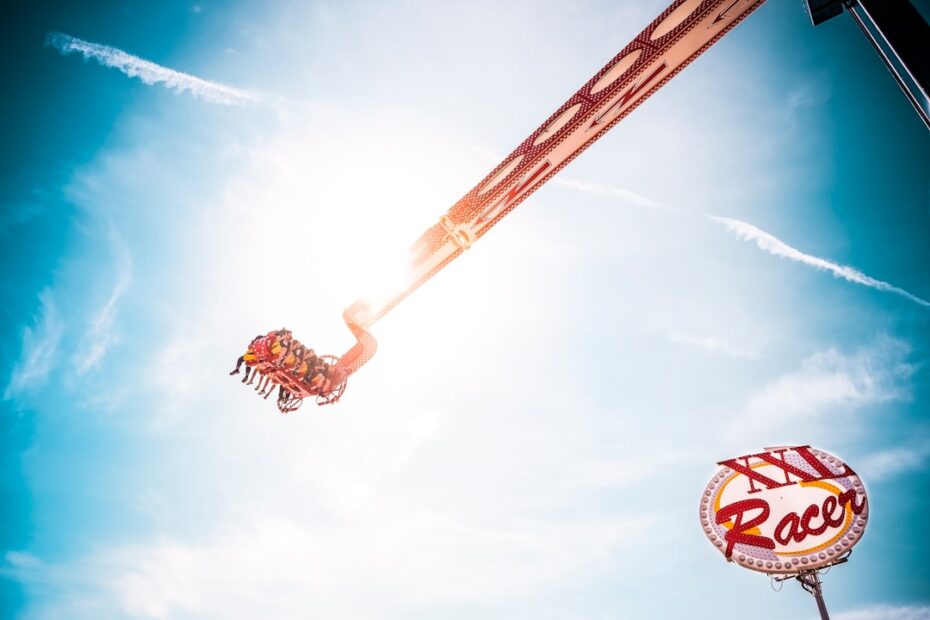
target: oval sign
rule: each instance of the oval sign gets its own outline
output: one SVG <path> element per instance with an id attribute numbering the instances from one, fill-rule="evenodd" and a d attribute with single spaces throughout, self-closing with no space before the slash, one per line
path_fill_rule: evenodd
<path id="1" fill-rule="evenodd" d="M 749 569 L 774 574 L 788 574 L 820 568 L 835 562 L 855 545 L 863 534 L 868 518 L 868 502 L 865 487 L 855 472 L 840 459 L 826 452 L 805 446 L 770 448 L 762 452 L 724 460 L 718 463 L 722 467 L 707 486 L 701 498 L 700 513 L 702 528 L 709 539 L 727 560 Z"/>

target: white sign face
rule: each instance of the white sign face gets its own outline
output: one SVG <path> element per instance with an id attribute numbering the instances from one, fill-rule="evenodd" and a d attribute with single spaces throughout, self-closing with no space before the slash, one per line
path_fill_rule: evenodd
<path id="1" fill-rule="evenodd" d="M 749 569 L 774 574 L 790 574 L 823 567 L 834 562 L 854 546 L 863 534 L 868 517 L 868 503 L 864 485 L 852 469 L 837 457 L 809 446 L 771 448 L 759 453 L 725 460 L 717 463 L 723 467 L 708 484 L 701 498 L 700 513 L 702 528 L 709 539 L 727 560 Z"/>

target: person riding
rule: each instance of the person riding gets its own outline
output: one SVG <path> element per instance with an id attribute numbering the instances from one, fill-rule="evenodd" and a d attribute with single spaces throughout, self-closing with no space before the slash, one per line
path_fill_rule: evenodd
<path id="1" fill-rule="evenodd" d="M 292 337 L 291 331 L 286 331 L 282 339 L 283 350 L 279 355 L 276 361 L 276 365 L 280 368 L 286 368 L 296 363 L 296 358 L 295 351 L 301 345 L 298 341 Z"/>
<path id="2" fill-rule="evenodd" d="M 330 368 L 329 363 L 324 362 L 322 367 L 318 368 L 316 373 L 310 379 L 309 384 L 313 392 L 318 393 L 322 392 L 325 384 L 329 376 Z"/>
<path id="3" fill-rule="evenodd" d="M 231 376 L 238 374 L 243 363 L 247 364 L 244 377 L 243 377 L 242 382 L 244 383 L 248 380 L 252 364 L 249 362 L 255 362 L 257 358 L 255 352 L 255 344 L 264 337 L 260 333 L 249 344 L 245 353 L 238 358 L 235 368 L 228 374 Z"/>
<path id="4" fill-rule="evenodd" d="M 312 348 L 307 348 L 305 354 L 298 365 L 297 364 L 291 372 L 291 375 L 298 379 L 305 379 L 308 375 L 312 374 L 316 365 L 318 358 Z"/>
<path id="5" fill-rule="evenodd" d="M 292 373 L 298 369 L 302 363 L 307 351 L 306 347 L 301 343 L 297 342 L 293 350 L 293 354 L 289 356 L 283 367 L 287 371 Z"/>
<path id="6" fill-rule="evenodd" d="M 325 396 L 333 390 L 333 386 L 344 381 L 338 367 L 326 362 L 327 356 L 319 356 L 311 347 L 306 347 L 294 338 L 289 330 L 282 328 L 253 338 L 246 351 L 237 361 L 236 367 L 228 374 L 233 375 L 240 373 L 242 364 L 246 364 L 245 376 L 241 381 L 249 385 L 257 381 L 255 392 L 267 399 L 277 386 L 279 410 L 293 410 L 307 392 Z M 290 381 L 295 381 L 304 387 L 297 387 Z"/>
<path id="7" fill-rule="evenodd" d="M 270 332 L 254 343 L 254 350 L 257 362 L 267 361 L 270 356 L 270 349 L 275 337 L 274 332 Z"/>
<path id="8" fill-rule="evenodd" d="M 265 389 L 269 384 L 271 380 L 270 375 L 259 374 L 257 370 L 255 374 L 260 376 L 258 383 L 255 388 L 255 391 L 259 393 L 259 395 L 263 395 Z"/>
<path id="9" fill-rule="evenodd" d="M 319 358 L 316 354 L 314 350 L 310 347 L 305 358 L 307 365 L 306 371 L 301 375 L 305 381 L 310 374 L 319 366 Z"/>
<path id="10" fill-rule="evenodd" d="M 283 329 L 274 331 L 268 333 L 269 343 L 269 351 L 270 357 L 267 361 L 279 360 L 281 358 L 285 340 L 291 337 L 291 332 L 285 328 Z"/>
<path id="11" fill-rule="evenodd" d="M 285 328 L 278 331 L 278 342 L 279 346 L 276 352 L 275 350 L 276 363 L 279 367 L 284 364 L 292 349 L 295 341 L 290 331 Z"/>

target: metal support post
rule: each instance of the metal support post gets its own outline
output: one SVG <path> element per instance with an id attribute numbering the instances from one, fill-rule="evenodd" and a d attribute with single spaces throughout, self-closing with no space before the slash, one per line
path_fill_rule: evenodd
<path id="1" fill-rule="evenodd" d="M 820 614 L 821 620 L 829 620 L 828 612 L 822 594 L 822 586 L 818 572 L 817 570 L 799 573 L 796 578 L 801 584 L 803 589 L 811 594 L 815 599 Z"/>

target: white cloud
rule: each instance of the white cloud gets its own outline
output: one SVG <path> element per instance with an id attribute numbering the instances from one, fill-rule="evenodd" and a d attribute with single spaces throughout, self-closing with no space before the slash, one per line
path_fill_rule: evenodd
<path id="1" fill-rule="evenodd" d="M 918 445 L 897 447 L 871 454 L 859 460 L 856 469 L 858 473 L 862 475 L 865 480 L 878 482 L 889 479 L 901 474 L 919 469 L 923 466 L 930 454 L 930 441 Z"/>
<path id="2" fill-rule="evenodd" d="M 111 294 L 93 319 L 89 329 L 84 337 L 84 342 L 75 358 L 75 366 L 78 374 L 84 374 L 98 363 L 115 340 L 113 324 L 117 311 L 119 302 L 131 281 L 132 257 L 121 236 L 111 225 L 109 231 L 110 243 L 116 258 L 116 280 Z"/>
<path id="3" fill-rule="evenodd" d="M 887 605 L 876 605 L 830 614 L 836 620 L 930 620 L 930 606 L 922 605 L 895 606 Z"/>
<path id="4" fill-rule="evenodd" d="M 832 94 L 829 84 L 830 80 L 828 75 L 823 75 L 816 79 L 804 79 L 794 88 L 788 91 L 784 96 L 784 102 L 781 109 L 788 134 L 814 122 L 817 115 L 824 112 L 826 103 L 830 100 Z"/>
<path id="5" fill-rule="evenodd" d="M 808 82 L 800 85 L 786 94 L 785 112 L 792 116 L 807 108 L 812 108 L 820 106 L 826 103 L 829 99 L 831 94 L 829 89 L 824 86 L 825 80 Z"/>
<path id="6" fill-rule="evenodd" d="M 840 265 L 827 260 L 804 253 L 778 239 L 772 235 L 746 222 L 729 218 L 707 215 L 708 219 L 724 225 L 731 232 L 741 239 L 747 241 L 754 241 L 759 248 L 771 254 L 804 264 L 820 270 L 828 271 L 837 277 L 882 291 L 894 293 L 925 307 L 930 308 L 929 302 L 893 285 L 870 277 L 852 267 Z"/>
<path id="7" fill-rule="evenodd" d="M 930 308 L 930 302 L 888 283 L 871 277 L 851 267 L 837 264 L 822 258 L 807 254 L 789 245 L 767 232 L 749 223 L 739 220 L 707 214 L 702 214 L 708 219 L 724 226 L 739 238 L 746 241 L 754 241 L 759 248 L 773 255 L 785 258 L 822 270 L 831 272 L 834 276 L 881 291 L 894 293 L 920 305 Z M 656 201 L 627 189 L 605 185 L 586 183 L 558 177 L 552 183 L 574 190 L 594 195 L 619 198 L 632 205 L 685 214 L 683 210 Z M 808 105 L 807 95 L 798 94 L 799 105 Z"/>
<path id="8" fill-rule="evenodd" d="M 147 85 L 161 84 L 177 93 L 189 92 L 194 96 L 209 102 L 227 105 L 237 105 L 260 102 L 266 98 L 266 95 L 205 80 L 186 73 L 175 71 L 109 46 L 90 42 L 62 33 L 53 32 L 47 35 L 45 43 L 63 54 L 79 53 L 86 59 L 92 59 L 107 67 L 115 68 L 131 77 L 137 77 Z"/>
<path id="9" fill-rule="evenodd" d="M 192 330 L 186 330 L 172 338 L 159 350 L 153 351 L 145 376 L 140 378 L 141 382 L 153 390 L 155 395 L 149 421 L 154 429 L 163 430 L 184 419 L 192 407 L 190 402 L 197 386 L 211 383 L 211 374 L 224 376 L 226 372 L 217 372 L 217 367 L 211 367 L 209 361 L 203 359 L 202 352 L 207 347 L 203 336 Z"/>
<path id="10" fill-rule="evenodd" d="M 826 413 L 848 414 L 858 408 L 878 403 L 908 399 L 910 395 L 910 379 L 916 368 L 906 360 L 911 348 L 906 343 L 889 337 L 883 337 L 851 354 L 844 354 L 832 348 L 812 355 L 802 361 L 799 369 L 786 373 L 765 385 L 749 399 L 742 413 L 729 424 L 731 436 L 740 437 L 744 444 L 751 444 L 750 436 L 757 438 L 761 445 L 772 445 L 772 441 L 779 441 L 786 431 L 793 437 L 799 431 L 798 424 L 803 423 L 806 433 L 812 433 L 820 420 Z M 838 418 L 831 418 L 831 426 L 839 429 Z"/>
<path id="11" fill-rule="evenodd" d="M 757 359 L 759 354 L 736 347 L 720 338 L 714 336 L 704 335 L 671 333 L 667 335 L 668 339 L 673 343 L 690 345 L 710 352 L 743 359 Z"/>
<path id="12" fill-rule="evenodd" d="M 4 392 L 4 399 L 14 398 L 26 391 L 39 387 L 44 383 L 57 364 L 59 346 L 65 327 L 51 291 L 45 288 L 40 294 L 40 314 L 35 327 L 24 327 L 23 332 L 22 351 L 18 362 L 14 367 L 8 384 Z"/>
<path id="13" fill-rule="evenodd" d="M 36 556 L 28 552 L 10 551 L 5 554 L 5 558 L 8 564 L 15 569 L 28 569 L 39 568 L 43 566 L 43 562 Z"/>
<path id="14" fill-rule="evenodd" d="M 386 603 L 396 608 L 488 599 L 514 599 L 604 561 L 639 542 L 657 522 L 649 517 L 625 521 L 611 518 L 547 521 L 508 521 L 485 525 L 464 518 L 420 509 L 385 506 L 335 523 L 298 520 L 277 514 L 253 514 L 233 524 L 217 527 L 213 536 L 194 544 L 164 537 L 142 544 L 109 547 L 67 564 L 55 565 L 39 575 L 18 571 L 27 588 L 42 587 L 46 594 L 41 616 L 52 617 L 63 608 L 73 608 L 73 590 L 79 590 L 85 606 L 96 614 L 150 618 L 229 617 L 293 617 L 310 608 L 329 618 L 378 617 Z M 91 617 L 79 612 L 68 617 Z"/>
<path id="15" fill-rule="evenodd" d="M 613 186 L 583 182 L 561 177 L 555 177 L 552 182 L 557 185 L 592 195 L 609 197 L 622 199 L 632 205 L 645 208 L 658 209 L 675 212 L 682 212 L 681 210 L 651 199 L 630 190 Z"/>
<path id="16" fill-rule="evenodd" d="M 641 455 L 615 459 L 595 460 L 580 460 L 579 462 L 565 464 L 562 476 L 565 483 L 570 486 L 591 487 L 609 489 L 617 489 L 627 487 L 651 479 L 669 466 L 689 458 L 682 452 L 661 454 L 651 454 L 647 457 Z"/>

